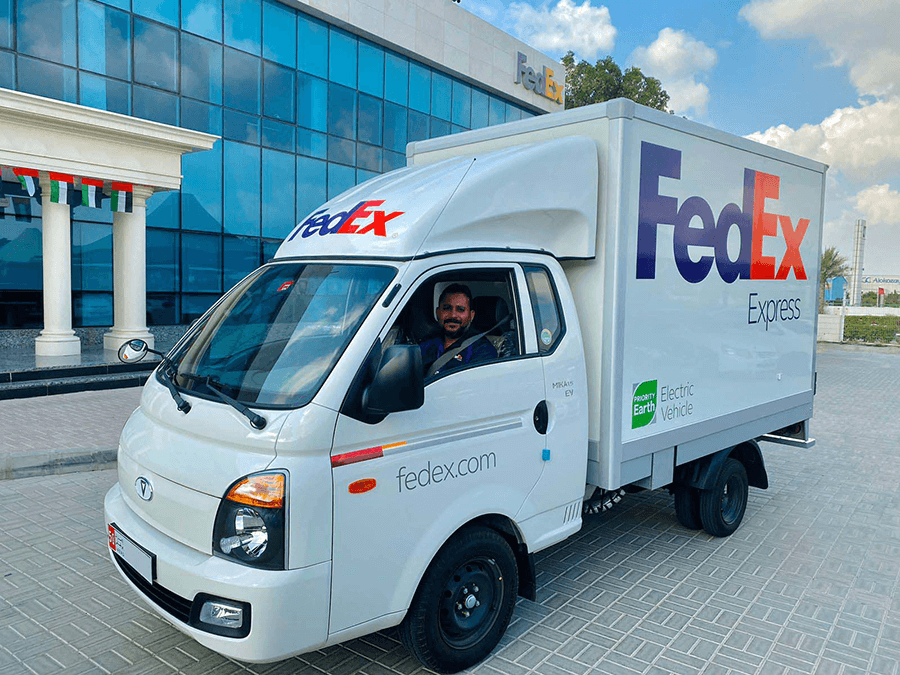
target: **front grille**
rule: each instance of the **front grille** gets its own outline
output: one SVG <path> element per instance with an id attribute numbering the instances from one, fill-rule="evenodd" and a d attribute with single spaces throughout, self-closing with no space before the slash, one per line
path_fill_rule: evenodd
<path id="1" fill-rule="evenodd" d="M 184 598 L 168 590 L 155 582 L 151 584 L 126 562 L 115 553 L 114 558 L 117 564 L 126 577 L 146 596 L 163 610 L 178 620 L 186 624 L 190 624 L 192 601 Z"/>

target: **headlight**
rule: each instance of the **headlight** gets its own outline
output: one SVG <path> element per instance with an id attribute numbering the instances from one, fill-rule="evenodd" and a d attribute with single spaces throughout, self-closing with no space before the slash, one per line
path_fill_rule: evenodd
<path id="1" fill-rule="evenodd" d="M 213 551 L 243 564 L 266 569 L 285 569 L 285 538 L 286 476 L 282 473 L 253 474 L 241 479 L 231 486 L 221 502 L 216 519 L 213 536 Z"/>

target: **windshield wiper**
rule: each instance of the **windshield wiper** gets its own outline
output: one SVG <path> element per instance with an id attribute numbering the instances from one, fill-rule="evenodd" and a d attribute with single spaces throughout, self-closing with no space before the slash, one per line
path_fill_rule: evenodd
<path id="1" fill-rule="evenodd" d="M 172 373 L 175 369 L 174 364 L 164 355 L 159 370 L 160 379 L 163 384 L 167 388 L 176 404 L 179 411 L 186 415 L 191 409 L 191 404 L 180 395 L 171 379 Z"/>
<path id="2" fill-rule="evenodd" d="M 264 417 L 252 411 L 246 406 L 222 392 L 214 383 L 218 385 L 218 380 L 213 376 L 203 376 L 192 373 L 177 373 L 186 379 L 203 383 L 215 396 L 235 409 L 246 417 L 254 429 L 260 430 L 266 427 L 267 421 Z"/>

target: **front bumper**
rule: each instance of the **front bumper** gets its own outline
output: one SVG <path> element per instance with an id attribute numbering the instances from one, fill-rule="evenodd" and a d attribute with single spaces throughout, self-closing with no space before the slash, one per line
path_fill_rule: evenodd
<path id="1" fill-rule="evenodd" d="M 331 561 L 295 570 L 275 571 L 259 570 L 199 552 L 167 537 L 136 516 L 123 499 L 118 482 L 106 495 L 104 509 L 106 524 L 114 523 L 129 537 L 156 556 L 156 578 L 152 586 L 122 564 L 120 559 L 110 550 L 113 563 L 132 588 L 164 619 L 208 648 L 229 657 L 248 662 L 266 662 L 279 660 L 322 646 L 327 639 L 331 575 Z M 185 621 L 199 593 L 249 604 L 251 620 L 249 634 L 243 638 L 224 637 L 194 627 Z"/>

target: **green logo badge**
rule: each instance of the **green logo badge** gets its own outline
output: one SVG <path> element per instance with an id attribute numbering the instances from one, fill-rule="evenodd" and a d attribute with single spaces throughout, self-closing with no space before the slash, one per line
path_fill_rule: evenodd
<path id="1" fill-rule="evenodd" d="M 657 380 L 652 380 L 635 385 L 633 394 L 632 411 L 632 429 L 644 427 L 655 422 L 656 411 L 657 407 Z"/>

